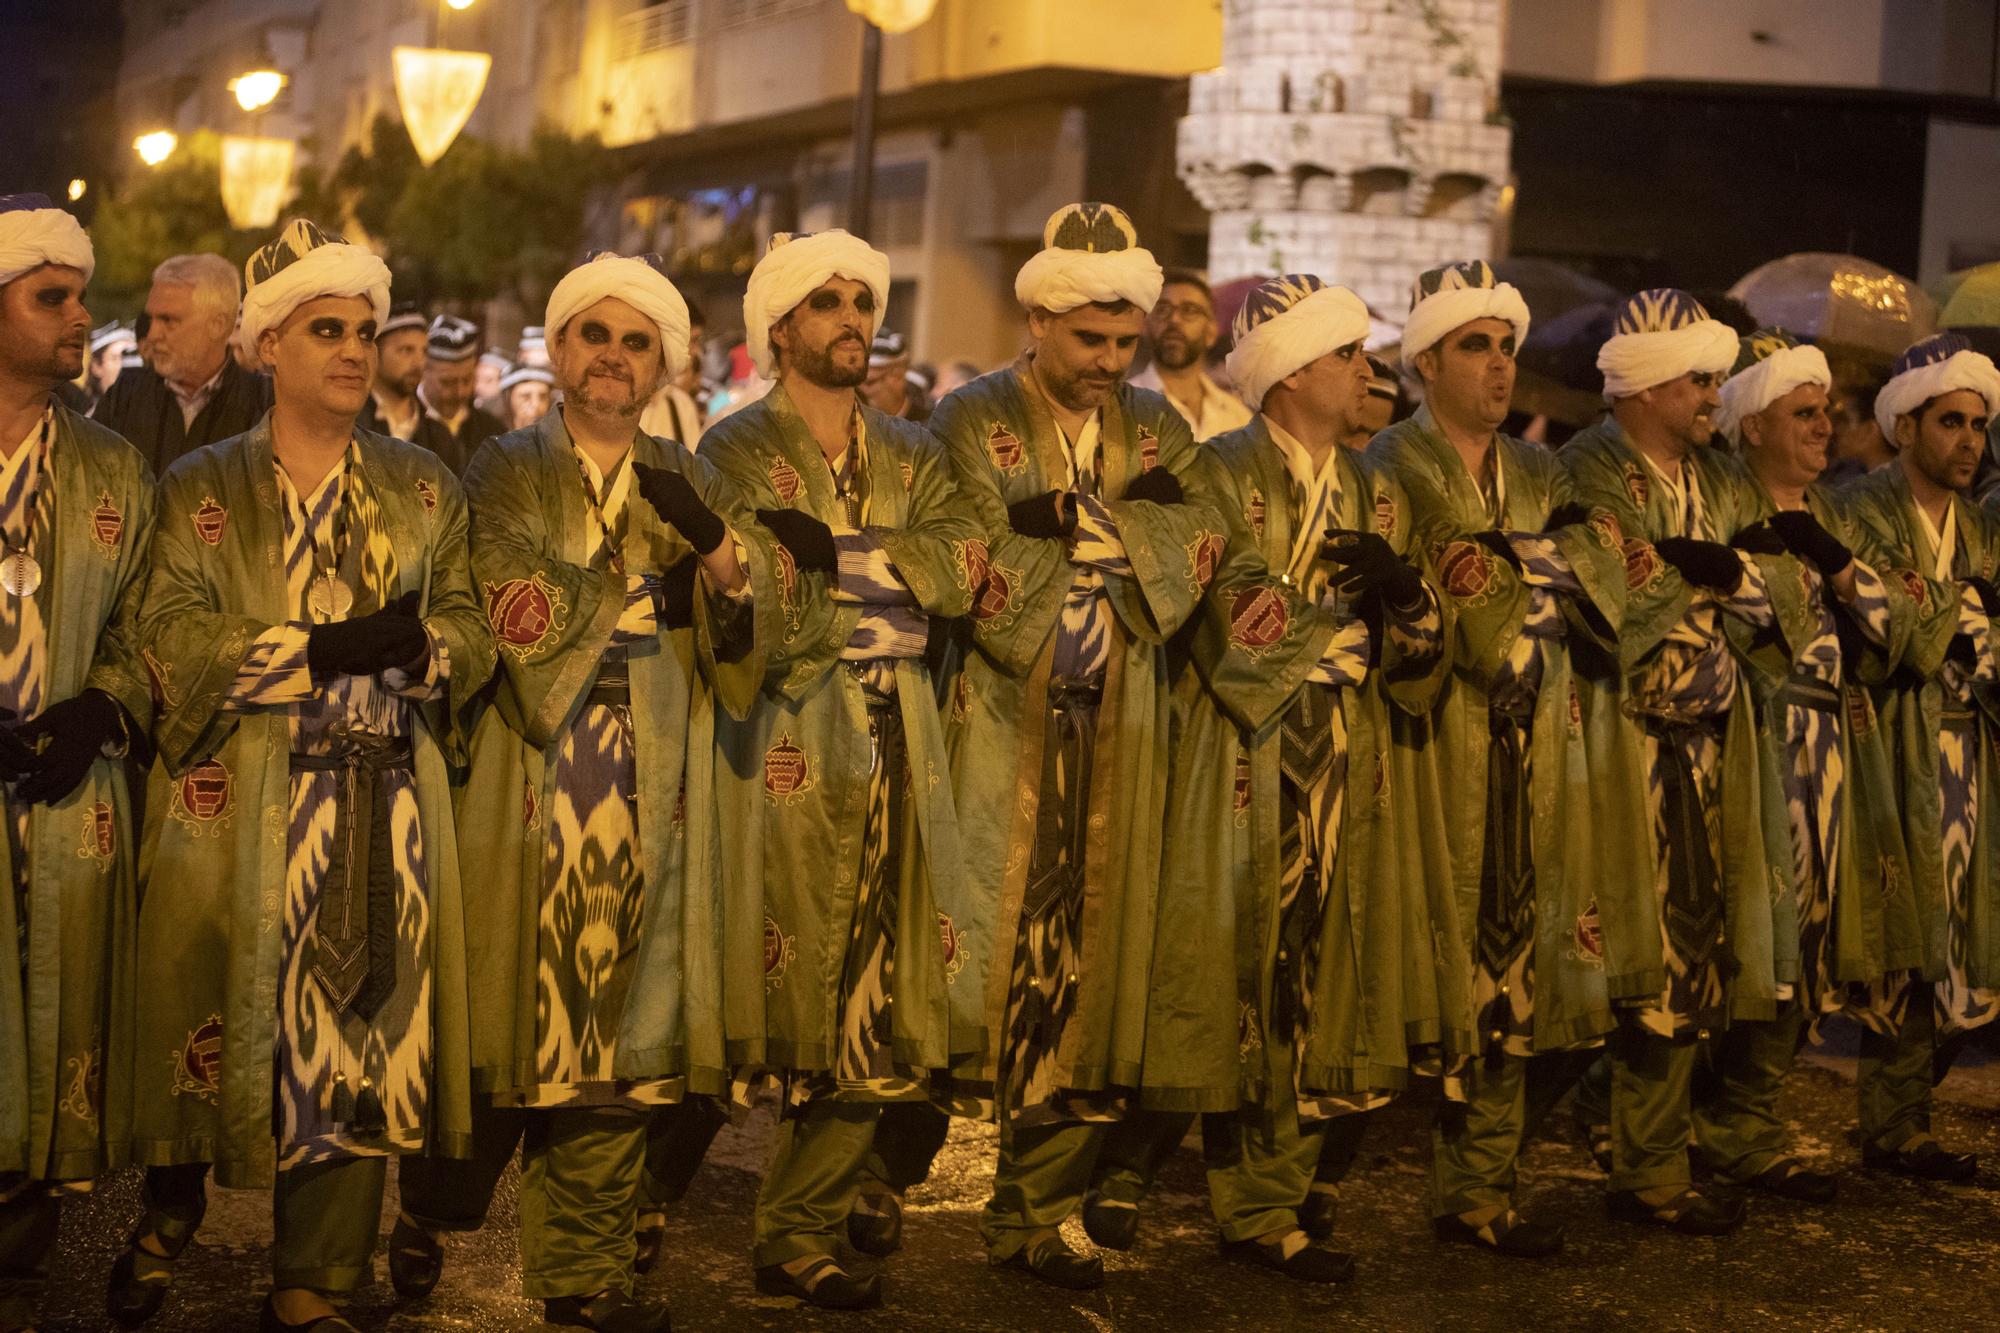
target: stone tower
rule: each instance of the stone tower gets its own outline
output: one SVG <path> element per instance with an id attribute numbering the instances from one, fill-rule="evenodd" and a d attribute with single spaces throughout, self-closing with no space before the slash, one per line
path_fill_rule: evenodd
<path id="1" fill-rule="evenodd" d="M 1400 322 L 1414 275 L 1440 261 L 1490 256 L 1492 217 L 1508 175 L 1510 129 L 1497 110 L 1503 0 L 1224 0 L 1223 65 L 1192 78 L 1189 113 L 1178 130 L 1178 173 L 1211 214 L 1209 273 L 1214 282 L 1300 270 L 1355 289 L 1378 313 Z"/>

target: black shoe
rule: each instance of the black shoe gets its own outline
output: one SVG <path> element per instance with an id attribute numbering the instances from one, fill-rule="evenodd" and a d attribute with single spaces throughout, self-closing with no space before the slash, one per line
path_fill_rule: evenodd
<path id="1" fill-rule="evenodd" d="M 657 1264 L 663 1245 L 665 1226 L 663 1221 L 657 1224 L 637 1227 L 634 1234 L 635 1247 L 633 1267 L 636 1274 L 643 1275 L 650 1273 Z"/>
<path id="2" fill-rule="evenodd" d="M 1053 1234 L 1020 1250 L 1003 1262 L 1003 1266 L 1020 1269 L 1053 1286 L 1071 1290 L 1088 1290 L 1100 1286 L 1103 1280 L 1103 1261 L 1096 1256 L 1079 1255 L 1058 1235 Z"/>
<path id="3" fill-rule="evenodd" d="M 1137 1206 L 1107 1201 L 1093 1191 L 1086 1199 L 1082 1211 L 1082 1222 L 1089 1239 L 1098 1246 L 1115 1251 L 1127 1251 L 1135 1244 L 1139 1223 Z"/>
<path id="4" fill-rule="evenodd" d="M 882 1303 L 880 1276 L 857 1277 L 845 1271 L 829 1256 L 820 1256 L 820 1261 L 797 1276 L 788 1273 L 782 1265 L 763 1265 L 756 1270 L 756 1289 L 765 1294 L 795 1297 L 820 1308 L 853 1310 L 874 1308 Z"/>
<path id="5" fill-rule="evenodd" d="M 1607 1210 L 1614 1219 L 1664 1227 L 1688 1235 L 1716 1236 L 1729 1233 L 1741 1225 L 1748 1211 L 1741 1199 L 1727 1199 L 1702 1193 L 1689 1188 L 1661 1205 L 1648 1204 L 1634 1191 L 1612 1191 L 1606 1195 Z"/>
<path id="6" fill-rule="evenodd" d="M 1863 1164 L 1870 1169 L 1885 1170 L 1918 1179 L 1951 1183 L 1963 1183 L 1972 1179 L 1978 1172 L 1977 1154 L 1948 1152 L 1934 1140 L 1926 1138 L 1913 1147 L 1892 1151 L 1863 1146 Z"/>
<path id="7" fill-rule="evenodd" d="M 158 1314 L 171 1288 L 176 1257 L 162 1257 L 142 1248 L 135 1233 L 114 1263 L 107 1284 L 106 1310 L 110 1318 L 124 1328 L 137 1328 Z"/>
<path id="8" fill-rule="evenodd" d="M 1837 1196 L 1837 1180 L 1832 1174 L 1810 1170 L 1798 1158 L 1786 1158 L 1741 1183 L 1780 1197 L 1812 1204 L 1830 1204 Z"/>
<path id="9" fill-rule="evenodd" d="M 545 1321 L 551 1325 L 598 1330 L 602 1333 L 669 1333 L 671 1325 L 667 1305 L 646 1303 L 615 1289 L 591 1297 L 567 1296 L 544 1299 Z"/>
<path id="10" fill-rule="evenodd" d="M 288 1323 L 279 1316 L 276 1310 L 273 1297 L 268 1296 L 259 1311 L 259 1333 L 300 1333 L 305 1330 L 312 1330 L 316 1333 L 360 1333 L 356 1326 L 337 1313 L 319 1316 L 300 1324 Z"/>
<path id="11" fill-rule="evenodd" d="M 1440 1216 L 1433 1221 L 1434 1233 L 1439 1240 L 1481 1246 L 1513 1257 L 1542 1258 L 1558 1253 L 1564 1244 L 1565 1231 L 1562 1225 L 1532 1222 L 1509 1209 L 1483 1225 L 1475 1227 L 1456 1215 Z"/>
<path id="12" fill-rule="evenodd" d="M 1228 1258 L 1266 1268 L 1297 1280 L 1318 1284 L 1333 1284 L 1346 1282 L 1352 1278 L 1355 1266 L 1353 1255 L 1307 1244 L 1286 1258 L 1280 1245 L 1253 1240 L 1221 1241 L 1221 1252 Z"/>
<path id="13" fill-rule="evenodd" d="M 875 1257 L 887 1257 L 900 1249 L 903 1229 L 903 1200 L 893 1191 L 858 1195 L 857 1204 L 849 1213 L 847 1223 L 849 1242 L 858 1252 Z M 858 1206 L 863 1198 L 869 1203 L 867 1211 Z"/>
<path id="14" fill-rule="evenodd" d="M 1309 1192 L 1297 1213 L 1300 1228 L 1313 1240 L 1325 1240 L 1331 1236 L 1335 1228 L 1340 1198 L 1338 1191 L 1315 1188 Z"/>
<path id="15" fill-rule="evenodd" d="M 388 1267 L 393 1287 L 399 1299 L 407 1301 L 422 1299 L 430 1294 L 441 1277 L 444 1258 L 443 1247 L 424 1229 L 410 1224 L 400 1215 L 392 1230 L 388 1250 Z"/>

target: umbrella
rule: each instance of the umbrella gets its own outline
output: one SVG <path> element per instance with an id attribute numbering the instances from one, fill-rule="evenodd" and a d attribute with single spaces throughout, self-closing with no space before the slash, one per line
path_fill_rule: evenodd
<path id="1" fill-rule="evenodd" d="M 1806 251 L 1774 260 L 1748 273 L 1730 289 L 1730 295 L 1743 302 L 1762 325 L 1779 325 L 1819 344 L 1838 346 L 1874 360 L 1891 360 L 1911 344 L 1933 334 L 1937 324 L 1937 304 L 1914 281 L 1870 261 L 1851 255 Z"/>
<path id="2" fill-rule="evenodd" d="M 1620 294 L 1610 285 L 1554 260 L 1535 257 L 1513 257 L 1493 262 L 1492 266 L 1497 277 L 1517 288 L 1528 306 L 1533 323 L 1551 320 L 1581 306 L 1615 301 Z"/>
<path id="3" fill-rule="evenodd" d="M 1950 275 L 1951 289 L 1938 320 L 1939 327 L 1951 328 L 2000 325 L 2000 262 L 1983 265 Z"/>
<path id="4" fill-rule="evenodd" d="M 1606 299 L 1580 305 L 1552 319 L 1534 321 L 1518 358 L 1519 370 L 1515 401 L 1516 410 L 1542 413 L 1573 426 L 1584 426 L 1601 413 L 1603 378 L 1596 366 L 1597 352 L 1612 334 L 1615 301 Z"/>

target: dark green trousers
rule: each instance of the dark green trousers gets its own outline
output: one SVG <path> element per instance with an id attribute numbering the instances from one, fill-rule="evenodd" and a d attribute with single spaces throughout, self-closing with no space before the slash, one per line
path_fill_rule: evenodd
<path id="1" fill-rule="evenodd" d="M 369 1281 L 386 1185 L 388 1157 L 359 1155 L 309 1163 L 278 1171 L 273 1189 L 274 1237 L 270 1254 L 274 1289 L 309 1289 L 337 1301 Z M 192 1236 L 205 1211 L 207 1164 L 189 1164 L 147 1169 L 140 1231 L 168 1237 Z"/>
<path id="2" fill-rule="evenodd" d="M 1804 1011 L 1795 999 L 1785 1004 L 1776 1019 L 1768 1022 L 1736 1022 L 1706 1043 L 1694 1075 L 1694 1126 L 1696 1149 L 1717 1173 L 1735 1181 L 1749 1181 L 1788 1155 L 1786 1128 L 1777 1111 L 1778 1098 L 1794 1063 L 1804 1028 Z"/>
<path id="3" fill-rule="evenodd" d="M 1860 1039 L 1857 1083 L 1860 1130 L 1863 1144 L 1884 1151 L 1898 1151 L 1930 1133 L 1934 1084 L 1951 1062 L 1940 1059 L 1931 986 L 1913 982 L 1917 992 L 1910 997 L 1903 1023 L 1895 1034 L 1880 1034 L 1864 1027 Z"/>
<path id="4" fill-rule="evenodd" d="M 0 1330 L 33 1326 L 57 1238 L 60 1194 L 45 1182 L 29 1180 L 22 1175 L 0 1176 Z"/>
<path id="5" fill-rule="evenodd" d="M 811 1255 L 833 1255 L 846 1232 L 846 1223 L 875 1134 L 881 1104 L 820 1097 L 781 1117 L 776 1148 L 757 1199 L 754 1218 L 754 1263 L 760 1267 L 787 1263 Z"/>
<path id="6" fill-rule="evenodd" d="M 992 1263 L 1005 1263 L 1040 1233 L 1057 1228 L 1079 1208 L 1088 1189 L 1098 1151 L 1108 1128 L 1105 1123 L 1066 1121 L 1020 1129 L 1003 1114 L 992 1195 L 981 1215 L 980 1229 Z"/>
<path id="7" fill-rule="evenodd" d="M 1692 1038 L 1679 1039 L 1660 1037 L 1626 1018 L 1607 1040 L 1611 1079 L 1610 1106 L 1612 1169 L 1608 1184 L 1615 1191 L 1633 1191 L 1688 1185 L 1691 1181 L 1688 1147 L 1693 1126 L 1691 1084 L 1699 1044 Z"/>
<path id="8" fill-rule="evenodd" d="M 1529 1057 L 1507 1055 L 1477 1068 L 1466 1102 L 1443 1102 L 1434 1128 L 1431 1204 L 1433 1217 L 1470 1213 L 1493 1207 L 1511 1207 L 1517 1186 L 1517 1165 L 1522 1144 L 1599 1057 L 1599 1050 L 1591 1048 L 1573 1051 L 1557 1051 Z"/>

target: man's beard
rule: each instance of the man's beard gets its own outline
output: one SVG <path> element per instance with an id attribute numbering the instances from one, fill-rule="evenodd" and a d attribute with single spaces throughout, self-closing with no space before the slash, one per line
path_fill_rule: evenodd
<path id="1" fill-rule="evenodd" d="M 593 415 L 637 419 L 642 413 L 651 393 L 642 396 L 638 391 L 640 386 L 631 382 L 632 392 L 627 400 L 613 403 L 592 393 L 590 375 L 586 375 L 578 385 L 564 387 L 564 398 Z"/>
<path id="2" fill-rule="evenodd" d="M 838 389 L 859 387 L 868 377 L 869 369 L 865 355 L 852 370 L 838 365 L 834 358 L 835 349 L 847 340 L 837 339 L 832 343 L 818 349 L 802 349 L 794 354 L 794 367 L 800 375 L 820 387 Z"/>
<path id="3" fill-rule="evenodd" d="M 1154 350 L 1154 360 L 1163 369 L 1176 372 L 1186 369 L 1201 359 L 1202 351 L 1191 342 L 1184 339 L 1177 339 L 1171 342 L 1163 341 L 1156 343 Z"/>

